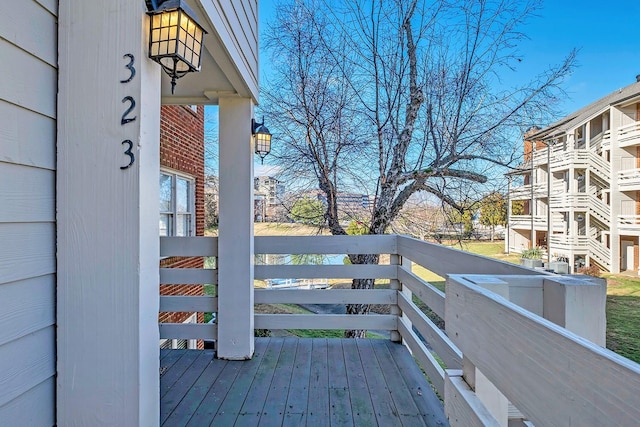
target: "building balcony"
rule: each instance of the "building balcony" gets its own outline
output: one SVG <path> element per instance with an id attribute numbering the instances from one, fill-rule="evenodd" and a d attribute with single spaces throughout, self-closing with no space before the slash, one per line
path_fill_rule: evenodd
<path id="1" fill-rule="evenodd" d="M 378 265 L 255 265 L 255 278 L 263 280 L 275 278 L 386 279 L 390 285 L 373 289 L 281 290 L 254 288 L 254 304 L 319 304 L 335 308 L 350 304 L 375 304 L 388 307 L 383 314 L 353 315 L 331 313 L 323 314 L 253 314 L 255 328 L 272 330 L 305 329 L 367 330 L 389 334 L 387 339 L 340 340 L 334 339 L 256 338 L 254 358 L 246 361 L 215 360 L 215 350 L 173 350 L 161 352 L 161 420 L 164 425 L 215 423 L 221 425 L 463 425 L 473 418 L 480 425 L 507 424 L 508 420 L 530 421 L 537 425 L 630 425 L 640 418 L 640 408 L 634 404 L 640 384 L 640 366 L 604 349 L 604 302 L 606 287 L 602 281 L 586 282 L 541 272 L 401 236 L 385 236 L 255 237 L 255 254 L 380 254 L 385 263 Z M 161 238 L 161 256 L 217 256 L 217 241 L 215 237 Z M 161 339 L 215 339 L 220 331 L 234 326 L 234 319 L 218 318 L 214 324 L 160 325 Z M 221 302 L 216 296 L 162 296 L 161 311 L 216 311 Z M 215 269 L 161 269 L 161 284 L 217 283 Z M 446 279 L 446 294 L 415 273 L 424 269 Z M 415 303 L 426 306 L 445 323 L 442 331 Z M 484 405 L 495 399 L 509 399 L 510 405 Z M 443 403 L 435 397 L 434 390 L 443 398 Z"/>
<path id="2" fill-rule="evenodd" d="M 640 121 L 636 121 L 627 125 L 619 127 L 617 130 L 618 146 L 622 148 L 636 145 L 640 144 Z"/>
<path id="3" fill-rule="evenodd" d="M 588 236 L 572 236 L 561 234 L 555 234 L 550 237 L 549 242 L 553 250 L 561 250 L 578 252 L 582 252 L 587 253 L 589 246 L 589 240 Z"/>
<path id="4" fill-rule="evenodd" d="M 509 218 L 509 225 L 511 229 L 526 229 L 530 230 L 532 225 L 532 215 L 511 215 Z M 533 225 L 534 229 L 539 230 L 546 230 L 547 225 L 546 216 L 533 216 Z"/>
<path id="5" fill-rule="evenodd" d="M 640 190 L 640 168 L 633 169 L 628 169 L 619 171 L 617 175 L 617 179 L 618 187 L 620 191 L 633 191 Z"/>
<path id="6" fill-rule="evenodd" d="M 638 233 L 640 232 L 640 215 L 618 215 L 618 228 L 619 232 L 623 232 Z"/>
<path id="7" fill-rule="evenodd" d="M 538 183 L 533 185 L 533 190 L 531 184 L 511 188 L 509 195 L 510 200 L 530 200 L 532 196 L 532 189 L 533 191 L 533 198 L 543 198 L 547 196 L 546 189 L 546 183 Z"/>

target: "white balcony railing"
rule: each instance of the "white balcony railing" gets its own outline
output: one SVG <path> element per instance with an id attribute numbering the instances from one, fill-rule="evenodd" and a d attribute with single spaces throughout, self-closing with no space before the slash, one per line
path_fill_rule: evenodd
<path id="1" fill-rule="evenodd" d="M 619 147 L 626 147 L 640 144 L 640 121 L 637 121 L 618 128 L 617 131 L 618 139 L 618 143 Z"/>
<path id="2" fill-rule="evenodd" d="M 564 278 L 402 236 L 355 236 L 255 237 L 254 246 L 256 254 L 386 254 L 390 263 L 379 265 L 255 265 L 255 279 L 267 279 L 289 277 L 342 279 L 365 278 L 389 279 L 389 289 L 272 290 L 254 289 L 254 303 L 284 304 L 384 304 L 390 306 L 388 314 L 354 315 L 318 314 L 254 314 L 254 326 L 260 329 L 373 329 L 390 331 L 392 340 L 403 340 L 444 400 L 445 411 L 452 425 L 467 425 L 468 420 L 478 420 L 474 425 L 506 425 L 508 413 L 482 404 L 498 397 L 490 388 L 477 386 L 476 382 L 483 378 L 493 384 L 517 409 L 508 411 L 539 425 L 633 425 L 640 417 L 637 395 L 640 388 L 640 366 L 604 349 L 604 284 Z M 166 256 L 217 256 L 217 240 L 213 237 L 161 238 L 161 255 Z M 183 311 L 213 311 L 223 302 L 212 296 L 162 297 L 160 310 Z M 224 324 L 178 325 L 160 324 L 161 338 L 215 339 L 217 328 L 230 327 Z M 216 283 L 217 277 L 214 269 L 161 269 L 161 283 Z M 420 267 L 446 279 L 446 294 L 418 276 L 412 269 Z M 415 305 L 415 297 L 445 321 L 446 332 L 440 329 Z M 546 319 L 559 321 L 563 328 Z M 436 356 L 445 364 L 443 369 Z"/>
<path id="3" fill-rule="evenodd" d="M 510 190 L 509 197 L 512 200 L 530 200 L 532 195 L 532 184 L 524 185 L 523 186 L 515 187 Z M 546 183 L 538 183 L 533 185 L 533 194 L 534 198 L 539 198 L 546 197 Z"/>
<path id="4" fill-rule="evenodd" d="M 531 229 L 532 218 L 531 215 L 511 215 L 509 218 L 509 226 L 513 229 Z M 547 223 L 546 216 L 533 216 L 533 223 L 534 229 L 540 229 L 538 230 L 546 229 Z"/>
<path id="5" fill-rule="evenodd" d="M 637 232 L 640 231 L 640 215 L 618 215 L 618 227 L 619 231 Z"/>
<path id="6" fill-rule="evenodd" d="M 632 191 L 640 189 L 640 168 L 635 168 L 633 169 L 628 169 L 619 171 L 617 179 L 618 186 L 621 191 Z"/>

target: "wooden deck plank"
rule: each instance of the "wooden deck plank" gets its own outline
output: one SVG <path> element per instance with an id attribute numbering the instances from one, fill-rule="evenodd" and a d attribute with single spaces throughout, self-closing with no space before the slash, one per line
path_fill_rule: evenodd
<path id="1" fill-rule="evenodd" d="M 185 350 L 177 361 L 172 365 L 171 369 L 167 370 L 160 378 L 160 398 L 162 399 L 173 386 L 185 373 L 198 356 L 198 353 Z"/>
<path id="2" fill-rule="evenodd" d="M 286 403 L 285 415 L 283 427 L 305 425 L 307 417 L 309 389 L 311 366 L 312 340 L 299 340 L 298 343 L 291 380 Z"/>
<path id="3" fill-rule="evenodd" d="M 327 351 L 327 339 L 312 339 L 312 346 L 310 375 L 307 420 L 307 425 L 311 427 L 327 427 L 330 425 L 329 420 L 329 381 Z"/>
<path id="4" fill-rule="evenodd" d="M 161 399 L 160 424 L 164 423 L 192 387 L 204 370 L 209 364 L 213 357 L 213 351 L 201 351 L 190 366 Z"/>
<path id="5" fill-rule="evenodd" d="M 357 425 L 376 425 L 376 418 L 371 396 L 364 372 L 363 363 L 367 363 L 361 359 L 356 342 L 356 340 L 343 340 L 343 350 L 345 361 L 345 365 L 350 395 L 350 400 L 354 423 Z"/>
<path id="6" fill-rule="evenodd" d="M 182 400 L 167 419 L 163 425 L 170 426 L 185 426 L 193 415 L 211 388 L 215 386 L 216 381 L 228 363 L 224 360 L 214 359 L 214 350 L 203 350 L 204 354 L 209 354 L 212 358 L 207 366 L 198 378 L 190 390 L 187 392 Z M 161 399 L 161 409 L 163 404 Z"/>
<path id="7" fill-rule="evenodd" d="M 381 372 L 385 379 L 396 409 L 404 425 L 426 426 L 421 414 L 414 401 L 410 391 L 408 389 L 384 341 L 380 340 L 376 341 L 371 340 L 366 343 L 359 344 L 359 346 L 364 345 L 370 345 L 374 352 L 379 364 L 382 367 Z"/>
<path id="8" fill-rule="evenodd" d="M 173 364 L 183 356 L 188 350 L 176 349 L 174 350 L 168 349 L 164 350 L 161 350 L 161 372 L 165 372 L 173 366 Z"/>
<path id="9" fill-rule="evenodd" d="M 291 379 L 298 340 L 295 338 L 285 338 L 283 346 L 279 356 L 272 381 L 258 425 L 268 427 L 281 425 L 283 421 L 286 407 L 286 398 Z"/>
<path id="10" fill-rule="evenodd" d="M 259 368 L 267 346 L 267 341 L 260 340 L 255 342 L 254 358 L 243 363 L 241 368 L 211 423 L 211 425 L 228 426 L 234 425 L 251 387 L 257 372 Z"/>
<path id="11" fill-rule="evenodd" d="M 236 424 L 237 427 L 252 427 L 256 425 L 260 419 L 271 384 L 279 356 L 284 342 L 283 338 L 263 338 L 256 339 L 256 343 L 262 341 L 267 344 L 260 366 L 257 371 L 250 390 L 240 411 Z"/>
<path id="12" fill-rule="evenodd" d="M 242 361 L 227 361 L 225 367 L 213 383 L 188 422 L 187 426 L 197 427 L 208 426 L 214 417 L 223 401 L 226 396 L 227 392 L 235 380 L 236 377 L 240 371 L 242 366 L 246 362 Z"/>
<path id="13" fill-rule="evenodd" d="M 375 412 L 376 418 L 379 425 L 402 425 L 402 419 L 397 412 L 387 384 L 381 371 L 383 367 L 379 365 L 372 347 L 369 340 L 356 340 L 361 359 L 366 362 L 365 374 Z"/>
<path id="14" fill-rule="evenodd" d="M 448 426 L 448 421 L 444 413 L 444 409 L 442 403 L 427 381 L 426 378 L 411 355 L 403 345 L 389 341 L 384 341 L 390 352 L 395 363 L 415 403 L 428 426 Z"/>
<path id="15" fill-rule="evenodd" d="M 350 402 L 350 395 L 348 387 L 344 357 L 342 346 L 342 340 L 338 339 L 328 339 L 327 343 L 329 380 L 328 384 L 329 388 L 329 396 L 330 424 L 336 426 L 353 426 L 353 419 Z"/>

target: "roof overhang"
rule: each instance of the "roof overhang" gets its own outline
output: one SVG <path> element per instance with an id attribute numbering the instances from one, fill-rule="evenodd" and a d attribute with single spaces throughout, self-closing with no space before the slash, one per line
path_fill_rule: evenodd
<path id="1" fill-rule="evenodd" d="M 221 10 L 225 6 L 218 6 L 216 2 L 204 0 L 187 0 L 188 4 L 196 14 L 199 21 L 207 33 L 204 38 L 201 67 L 201 72 L 189 73 L 178 80 L 175 89 L 175 93 L 171 94 L 171 80 L 166 74 L 162 72 L 161 104 L 195 104 L 216 105 L 220 97 L 234 97 L 251 98 L 257 104 L 258 99 L 257 66 L 257 57 L 246 61 L 242 56 L 254 54 L 239 49 L 235 44 L 234 40 L 246 38 L 244 34 L 234 34 L 233 25 L 229 25 L 225 20 L 226 15 L 232 11 Z M 246 29 L 236 25 L 235 31 L 249 31 L 257 30 L 257 19 L 253 30 Z M 254 50 L 258 50 L 256 41 Z"/>

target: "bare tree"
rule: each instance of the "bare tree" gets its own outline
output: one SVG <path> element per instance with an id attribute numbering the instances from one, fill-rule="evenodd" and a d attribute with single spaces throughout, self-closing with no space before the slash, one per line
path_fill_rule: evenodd
<path id="1" fill-rule="evenodd" d="M 501 79 L 504 74 L 518 66 L 517 44 L 524 36 L 518 29 L 536 9 L 536 4 L 515 0 L 490 1 L 480 0 L 454 2 L 407 0 L 359 0 L 344 2 L 325 0 L 289 0 L 280 2 L 276 20 L 269 30 L 266 46 L 271 50 L 275 78 L 264 85 L 263 109 L 281 147 L 277 156 L 290 174 L 289 182 L 315 182 L 327 199 L 325 218 L 333 235 L 346 234 L 338 219 L 337 194 L 345 189 L 359 189 L 372 195 L 374 200 L 367 225 L 369 234 L 385 233 L 412 194 L 426 192 L 436 196 L 448 205 L 459 208 L 458 195 L 464 199 L 477 192 L 475 188 L 498 174 L 494 165 L 511 165 L 516 155 L 515 143 L 522 130 L 549 113 L 561 81 L 573 68 L 575 52 L 571 52 L 563 63 L 542 73 L 533 81 L 521 87 L 508 88 Z M 350 255 L 351 263 L 378 263 L 378 256 L 372 254 Z M 374 279 L 354 279 L 352 288 L 373 288 Z M 347 307 L 347 313 L 369 313 L 368 305 L 352 304 Z M 346 336 L 363 336 L 365 331 L 348 331 Z"/>

